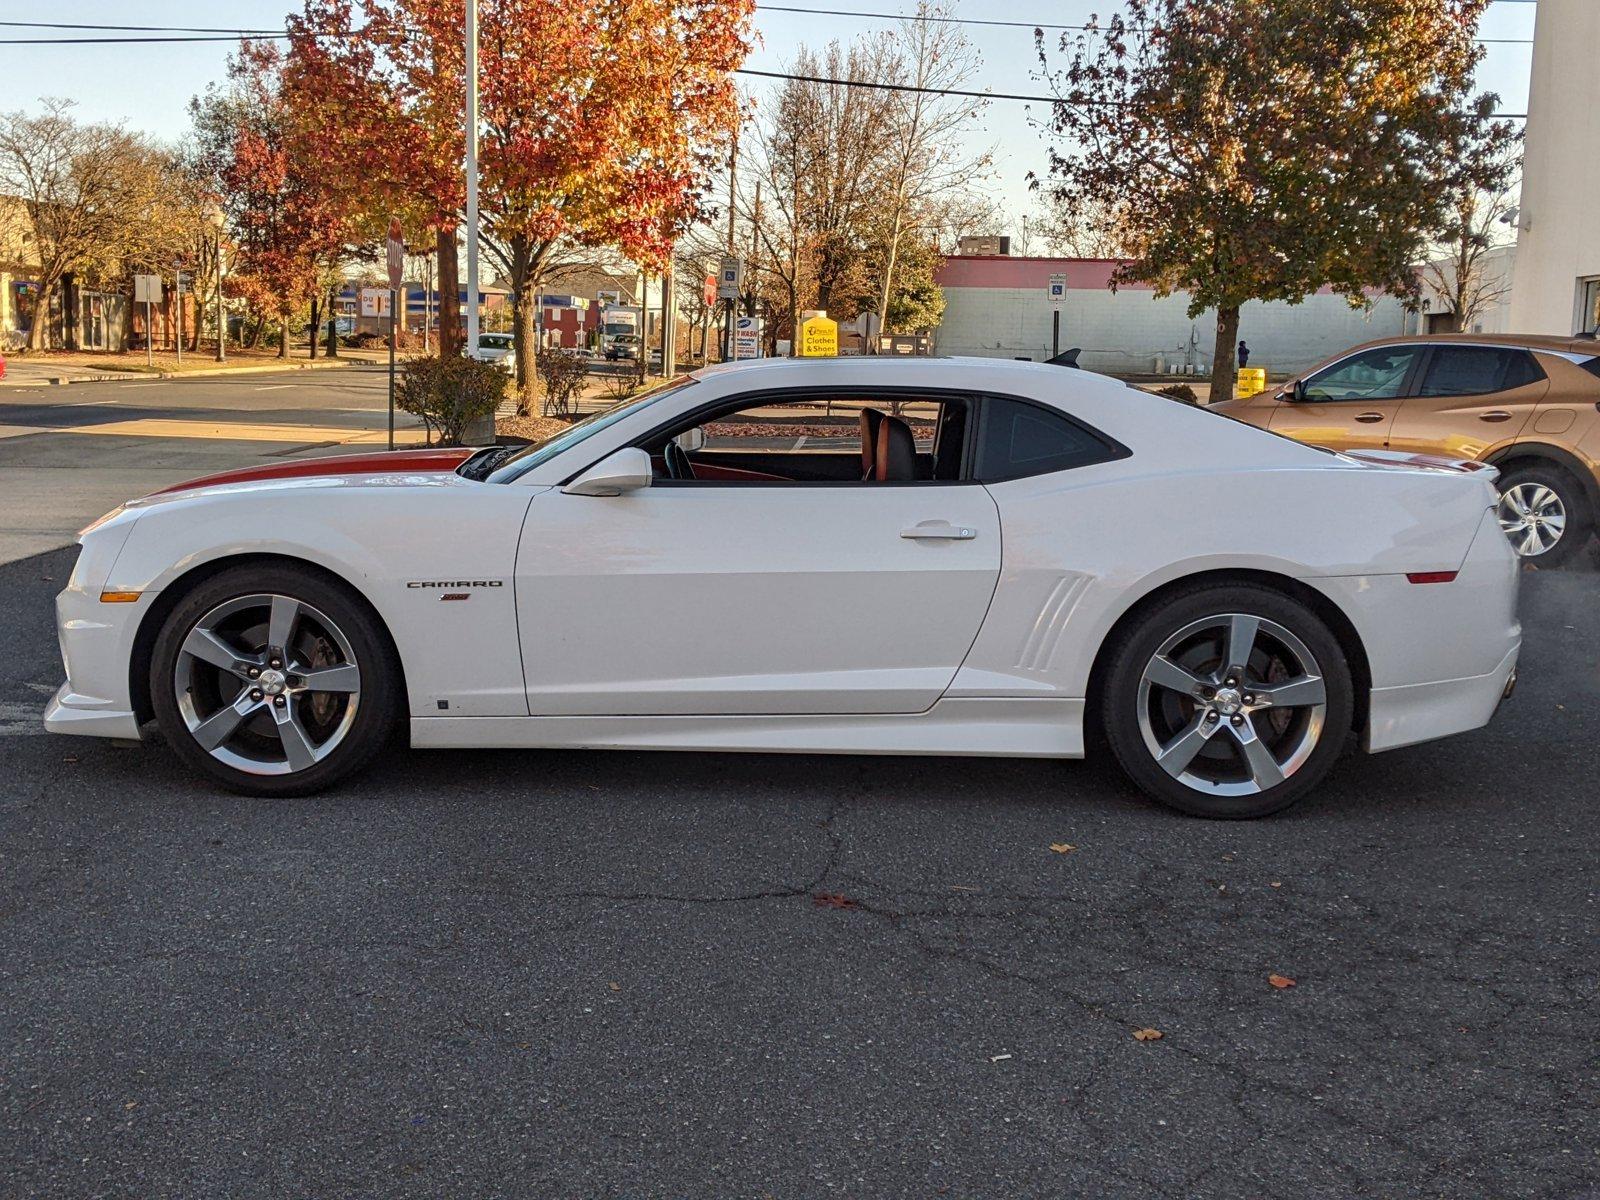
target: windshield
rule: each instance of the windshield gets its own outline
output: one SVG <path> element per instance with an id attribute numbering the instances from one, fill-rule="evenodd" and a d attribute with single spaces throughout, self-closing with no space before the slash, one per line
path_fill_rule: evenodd
<path id="1" fill-rule="evenodd" d="M 693 383 L 693 376 L 683 376 L 654 387 L 593 414 L 552 437 L 516 450 L 497 462 L 487 481 L 493 483 L 508 483 L 619 421 L 654 403 L 670 393 Z"/>

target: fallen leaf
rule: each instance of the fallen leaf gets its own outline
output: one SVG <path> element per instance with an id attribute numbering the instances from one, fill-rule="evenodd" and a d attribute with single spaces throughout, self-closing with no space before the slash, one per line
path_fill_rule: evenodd
<path id="1" fill-rule="evenodd" d="M 73 764 L 79 761 L 78 757 L 74 755 L 64 755 L 61 760 L 64 763 Z"/>
<path id="2" fill-rule="evenodd" d="M 621 992 L 621 987 L 619 983 L 615 981 L 610 981 L 608 984 L 609 989 L 614 992 Z"/>
<path id="3" fill-rule="evenodd" d="M 1274 973 L 1268 975 L 1268 981 L 1271 986 L 1278 989 L 1287 989 L 1296 986 L 1296 980 L 1289 977 Z"/>
<path id="4" fill-rule="evenodd" d="M 1136 1040 L 1143 1041 L 1153 1041 L 1162 1039 L 1164 1035 L 1162 1031 L 1152 1028 L 1142 1028 L 1135 1031 L 1133 1036 Z"/>
<path id="5" fill-rule="evenodd" d="M 1063 843 L 1052 843 L 1049 847 L 1050 850 L 1058 854 L 1065 854 L 1075 851 L 1077 847 L 1071 844 Z"/>
<path id="6" fill-rule="evenodd" d="M 976 892 L 980 890 L 979 888 L 965 885 L 950 885 L 951 890 L 970 892 Z"/>
<path id="7" fill-rule="evenodd" d="M 851 909 L 859 907 L 859 902 L 841 894 L 833 893 L 816 893 L 812 896 L 815 907 L 829 907 L 839 909 Z"/>
<path id="8" fill-rule="evenodd" d="M 131 1110 L 137 1107 L 138 1101 L 131 1101 L 124 1104 L 125 1110 Z"/>
<path id="9" fill-rule="evenodd" d="M 1002 1061 L 1011 1059 L 1014 1056 L 1010 1053 L 1004 1053 L 990 1056 L 991 1063 L 996 1063 Z"/>
<path id="10" fill-rule="evenodd" d="M 1280 881 L 1271 881 L 1269 886 L 1276 889 L 1282 886 Z"/>

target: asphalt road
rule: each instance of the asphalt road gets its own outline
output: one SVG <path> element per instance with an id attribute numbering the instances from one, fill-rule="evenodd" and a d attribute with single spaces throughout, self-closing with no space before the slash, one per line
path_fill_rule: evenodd
<path id="1" fill-rule="evenodd" d="M 387 444 L 387 373 L 383 368 L 364 365 L 341 369 L 162 380 L 94 382 L 66 387 L 0 387 L 0 563 L 70 544 L 76 530 L 123 501 L 198 475 L 261 461 L 381 448 Z M 402 413 L 396 419 L 402 438 L 415 437 L 416 421 Z"/>
<path id="2" fill-rule="evenodd" d="M 49 606 L 73 558 L 65 550 L 0 567 L 0 1188 L 5 1196 L 825 1197 L 1577 1197 L 1596 1195 L 1597 768 L 1600 764 L 1600 588 L 1593 572 L 1529 574 L 1523 685 L 1487 732 L 1375 757 L 1349 756 L 1320 794 L 1283 817 L 1241 826 L 1178 818 L 1137 799 L 1105 765 L 999 761 L 569 753 L 392 753 L 369 776 L 329 797 L 279 803 L 231 798 L 196 782 L 161 745 L 135 748 L 42 735 L 36 716 L 59 677 Z"/>

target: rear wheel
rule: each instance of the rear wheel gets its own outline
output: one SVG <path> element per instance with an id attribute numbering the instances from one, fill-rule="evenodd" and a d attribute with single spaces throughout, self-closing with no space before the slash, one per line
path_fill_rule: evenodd
<path id="1" fill-rule="evenodd" d="M 1251 584 L 1200 587 L 1168 598 L 1140 618 L 1114 649 L 1102 701 L 1104 730 L 1115 756 L 1134 783 L 1161 803 L 1193 815 L 1221 818 L 1254 818 L 1284 809 L 1317 785 L 1341 753 L 1353 716 L 1353 688 L 1343 649 L 1324 623 L 1307 606 L 1278 592 Z"/>
<path id="2" fill-rule="evenodd" d="M 201 583 L 175 606 L 158 636 L 152 660 L 151 694 L 157 720 L 168 742 L 187 763 L 231 790 L 261 796 L 301 795 L 324 789 L 361 767 L 379 751 L 396 724 L 399 702 L 398 671 L 390 646 L 368 610 L 348 588 L 316 572 L 296 567 L 249 566 L 226 571 Z"/>
<path id="3" fill-rule="evenodd" d="M 1499 480 L 1500 498 L 1497 513 L 1500 525 L 1520 557 L 1540 567 L 1557 567 L 1572 558 L 1589 538 L 1593 518 L 1580 484 L 1560 468 L 1542 463 L 1529 463 L 1509 469 Z"/>

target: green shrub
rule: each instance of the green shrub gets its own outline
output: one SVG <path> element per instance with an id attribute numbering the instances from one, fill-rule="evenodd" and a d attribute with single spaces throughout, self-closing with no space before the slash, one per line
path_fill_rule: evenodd
<path id="1" fill-rule="evenodd" d="M 396 407 L 421 417 L 430 431 L 438 433 L 441 444 L 459 444 L 463 433 L 469 425 L 493 414 L 503 398 L 509 377 L 496 365 L 460 356 L 410 358 L 403 364 L 404 372 L 396 386 Z"/>

